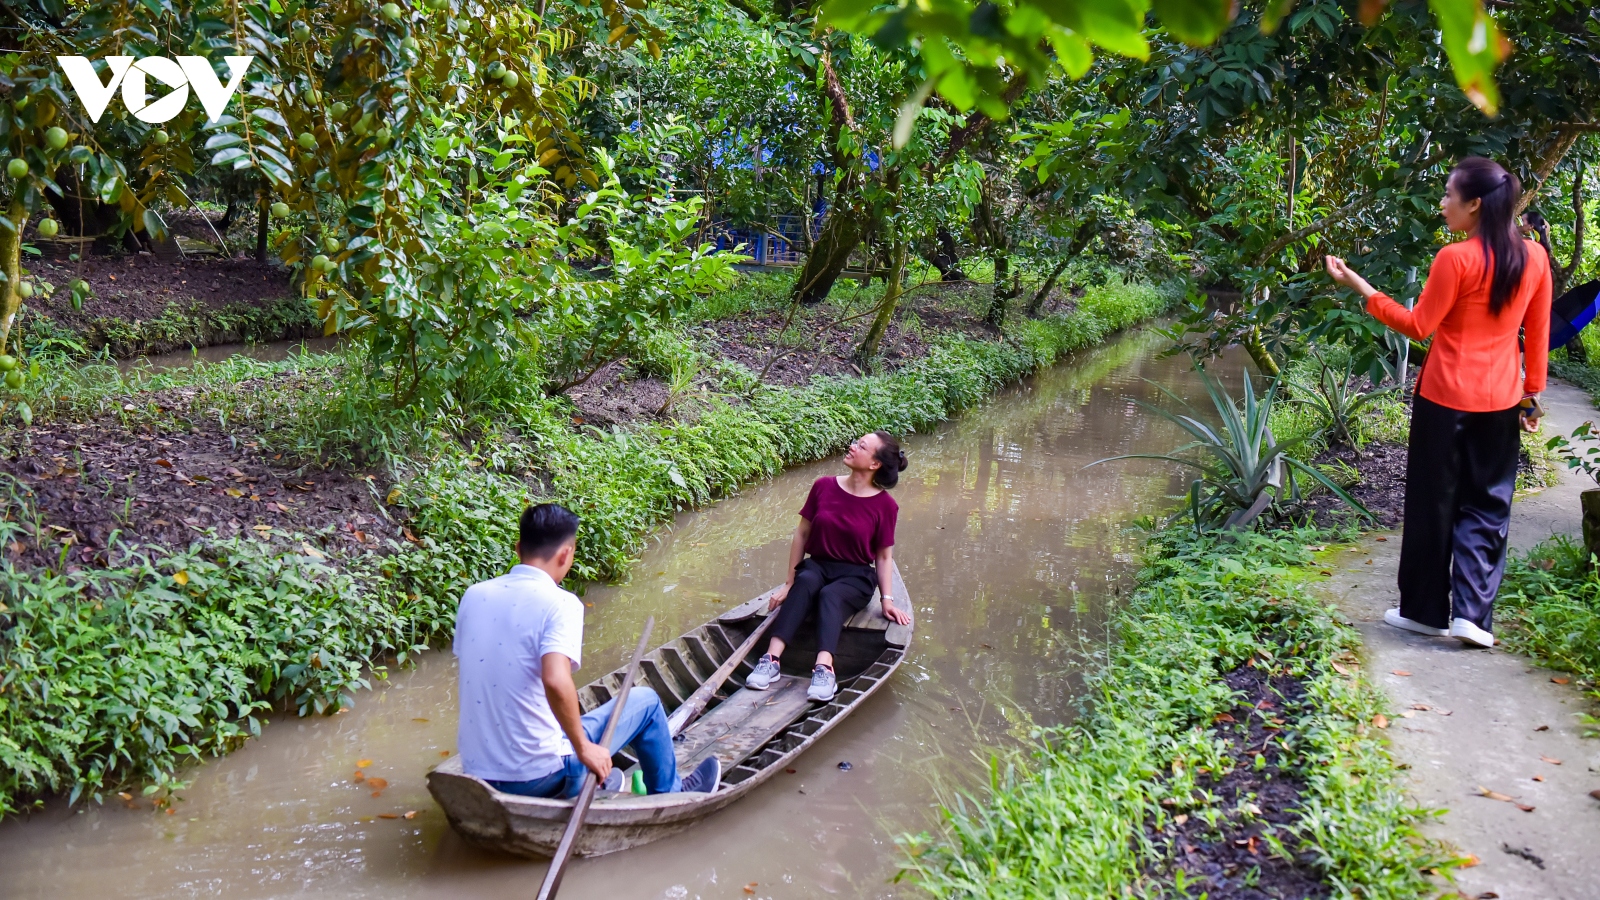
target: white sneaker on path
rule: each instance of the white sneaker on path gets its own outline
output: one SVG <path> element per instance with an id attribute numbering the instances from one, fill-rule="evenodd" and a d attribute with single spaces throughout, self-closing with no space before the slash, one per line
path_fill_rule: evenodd
<path id="1" fill-rule="evenodd" d="M 1432 627 L 1412 619 L 1402 616 L 1397 608 L 1392 608 L 1385 611 L 1384 618 L 1385 623 L 1398 628 L 1429 636 L 1448 636 L 1453 632 L 1449 629 Z"/>
<path id="2" fill-rule="evenodd" d="M 1462 618 L 1453 618 L 1448 633 L 1465 644 L 1482 648 L 1492 648 L 1496 642 L 1493 634 Z"/>

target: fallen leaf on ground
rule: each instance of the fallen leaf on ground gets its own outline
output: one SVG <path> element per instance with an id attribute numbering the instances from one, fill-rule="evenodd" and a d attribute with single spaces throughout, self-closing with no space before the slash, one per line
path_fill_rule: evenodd
<path id="1" fill-rule="evenodd" d="M 1410 709 L 1414 710 L 1423 711 L 1427 711 L 1431 709 L 1431 707 L 1425 704 L 1411 704 Z"/>
<path id="2" fill-rule="evenodd" d="M 1381 542 L 1386 542 L 1388 538 L 1380 536 L 1375 538 L 1376 541 Z"/>
<path id="3" fill-rule="evenodd" d="M 450 751 L 446 750 L 447 751 L 440 751 L 440 757 L 447 757 L 450 755 Z"/>
<path id="4" fill-rule="evenodd" d="M 1215 724 L 1226 723 L 1235 723 L 1236 719 L 1230 714 L 1225 712 L 1217 715 L 1213 720 Z"/>
<path id="5" fill-rule="evenodd" d="M 1600 789 L 1589 792 L 1589 796 L 1597 800 L 1600 800 Z"/>
<path id="6" fill-rule="evenodd" d="M 1532 781 L 1539 782 L 1544 782 L 1545 778 L 1541 775 L 1536 775 L 1532 777 Z"/>
<path id="7" fill-rule="evenodd" d="M 1556 676 L 1549 679 L 1554 683 L 1560 685 L 1565 685 L 1570 682 L 1570 678 L 1563 676 Z"/>
<path id="8" fill-rule="evenodd" d="M 1524 812 L 1530 813 L 1534 811 L 1536 807 L 1532 805 L 1528 805 L 1517 803 L 1516 805 L 1518 809 Z"/>
<path id="9" fill-rule="evenodd" d="M 367 784 L 376 790 L 380 791 L 384 789 L 389 785 L 385 778 L 378 777 L 367 778 Z"/>
<path id="10" fill-rule="evenodd" d="M 1534 731 L 1538 732 L 1549 731 L 1549 726 L 1547 725 L 1542 725 L 1535 728 Z"/>
<path id="11" fill-rule="evenodd" d="M 1500 792 L 1493 791 L 1485 787 L 1480 785 L 1477 789 L 1478 794 L 1493 800 L 1504 802 L 1515 802 L 1513 798 Z"/>
<path id="12" fill-rule="evenodd" d="M 397 819 L 399 818 L 398 814 L 388 813 L 383 814 L 378 814 L 378 817 L 384 819 Z"/>
<path id="13" fill-rule="evenodd" d="M 1349 675 L 1349 670 L 1336 661 L 1332 661 L 1331 666 L 1338 674 L 1345 675 Z"/>
<path id="14" fill-rule="evenodd" d="M 425 723 L 429 721 L 429 719 L 425 717 L 413 717 L 412 721 L 421 723 Z"/>
<path id="15" fill-rule="evenodd" d="M 359 768 L 352 777 L 355 782 L 362 782 L 365 778 L 365 774 Z"/>
<path id="16" fill-rule="evenodd" d="M 1174 821 L 1176 825 L 1181 826 L 1185 824 L 1189 820 L 1189 816 L 1186 814 L 1180 814 L 1174 817 Z"/>
<path id="17" fill-rule="evenodd" d="M 119 798 L 125 801 L 132 801 L 133 799 L 132 794 L 125 792 L 119 792 L 117 795 Z"/>
<path id="18" fill-rule="evenodd" d="M 178 585 L 183 586 L 189 582 L 189 576 L 186 570 L 181 570 L 173 574 L 172 578 Z"/>
<path id="19" fill-rule="evenodd" d="M 1477 866 L 1481 864 L 1481 859 L 1474 854 L 1468 854 L 1460 859 L 1460 868 L 1469 868 Z"/>
<path id="20" fill-rule="evenodd" d="M 357 767 L 364 768 L 372 766 L 372 760 L 368 759 L 358 760 Z"/>
<path id="21" fill-rule="evenodd" d="M 418 811 L 414 810 L 410 810 L 403 814 L 403 818 L 408 820 L 413 819 L 418 815 Z"/>
<path id="22" fill-rule="evenodd" d="M 1393 670 L 1393 674 L 1398 676 L 1407 677 L 1411 676 L 1412 673 L 1406 670 Z"/>
<path id="23" fill-rule="evenodd" d="M 1414 717 L 1416 713 L 1415 710 L 1409 710 L 1409 709 L 1401 712 L 1401 716 L 1404 718 L 1410 718 Z"/>
<path id="24" fill-rule="evenodd" d="M 754 894 L 756 886 L 760 883 L 756 882 L 753 882 L 744 886 L 743 891 L 749 894 Z"/>
<path id="25" fill-rule="evenodd" d="M 1543 762 L 1554 765 L 1559 765 L 1563 764 L 1561 760 L 1541 755 L 1540 758 Z"/>
<path id="26" fill-rule="evenodd" d="M 1325 570 L 1321 570 L 1319 575 L 1326 576 L 1331 576 L 1333 572 Z"/>
<path id="27" fill-rule="evenodd" d="M 375 798 L 381 796 L 382 792 L 381 790 L 376 790 L 371 792 L 371 796 Z"/>
<path id="28" fill-rule="evenodd" d="M 1379 729 L 1387 729 L 1389 722 L 1386 716 L 1379 714 L 1373 717 L 1372 724 Z"/>

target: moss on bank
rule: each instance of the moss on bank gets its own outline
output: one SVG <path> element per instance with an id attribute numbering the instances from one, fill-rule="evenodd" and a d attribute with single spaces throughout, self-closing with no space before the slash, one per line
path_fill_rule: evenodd
<path id="1" fill-rule="evenodd" d="M 530 352 L 472 387 L 482 393 L 473 416 L 424 416 L 384 408 L 356 359 L 333 355 L 267 364 L 243 361 L 128 379 L 111 368 L 60 372 L 29 382 L 30 401 L 42 419 L 118 418 L 128 429 L 151 432 L 219 422 L 285 457 L 378 469 L 389 481 L 373 486 L 394 526 L 384 554 L 328 559 L 314 536 L 267 531 L 258 539 L 199 538 L 189 548 L 120 547 L 109 567 L 56 572 L 21 569 L 6 559 L 0 580 L 0 814 L 58 792 L 95 797 L 128 783 L 170 784 L 182 761 L 228 750 L 254 731 L 261 711 L 273 707 L 312 712 L 339 708 L 378 660 L 404 656 L 447 635 L 462 588 L 507 566 L 517 513 L 532 499 L 558 499 L 583 515 L 580 578 L 620 576 L 649 533 L 680 510 L 700 505 L 783 468 L 835 452 L 864 430 L 921 430 L 981 401 L 999 387 L 1167 309 L 1171 295 L 1147 287 L 1121 285 L 1090 292 L 1071 315 L 1017 323 L 1002 340 L 940 337 L 927 356 L 884 375 L 816 379 L 800 389 L 759 385 L 748 370 L 711 359 L 687 336 L 664 335 L 653 353 L 693 355 L 715 375 L 716 389 L 675 420 L 605 431 L 573 425 L 570 405 L 526 388 L 539 382 L 538 360 Z M 20 484 L 5 498 L 1 538 L 50 541 Z"/>
<path id="2" fill-rule="evenodd" d="M 1452 864 L 1414 832 L 1419 813 L 1404 800 L 1391 759 L 1374 725 L 1384 711 L 1382 695 L 1360 674 L 1358 634 L 1305 588 L 1302 576 L 1313 561 L 1307 546 L 1327 533 L 1300 531 L 1195 540 L 1173 531 L 1153 543 L 1137 592 L 1112 615 L 1116 634 L 1106 665 L 1090 682 L 1091 707 L 1076 725 L 1043 732 L 1034 755 L 994 766 L 991 794 L 948 809 L 943 834 L 909 839 L 909 877 L 937 896 L 977 898 L 1074 898 L 1199 896 L 1191 890 L 1226 896 L 1223 885 L 1185 880 L 1177 857 L 1188 852 L 1172 836 L 1191 818 L 1204 820 L 1198 849 L 1248 833 L 1259 836 L 1260 864 L 1226 873 L 1235 890 L 1259 877 L 1270 856 L 1309 872 L 1338 897 L 1409 898 L 1432 894 L 1427 870 Z M 1210 786 L 1251 761 L 1231 751 L 1219 728 L 1232 728 L 1239 698 L 1225 678 L 1243 666 L 1298 684 L 1304 693 L 1266 708 L 1276 766 L 1299 783 L 1299 803 L 1287 823 L 1267 822 L 1252 802 L 1223 803 Z"/>

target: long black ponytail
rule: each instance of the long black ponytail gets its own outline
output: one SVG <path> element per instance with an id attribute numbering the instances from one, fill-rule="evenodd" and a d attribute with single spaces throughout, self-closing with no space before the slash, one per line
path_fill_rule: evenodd
<path id="1" fill-rule="evenodd" d="M 1450 180 L 1463 200 L 1480 199 L 1478 230 L 1486 271 L 1492 271 L 1490 287 L 1490 311 L 1497 316 L 1516 292 L 1526 266 L 1527 248 L 1517 228 L 1515 212 L 1521 193 L 1521 186 L 1518 178 L 1493 161 L 1482 157 L 1468 157 L 1459 161 L 1451 173 Z"/>
<path id="2" fill-rule="evenodd" d="M 1550 239 L 1548 222 L 1538 210 L 1529 207 L 1523 214 L 1523 222 L 1525 226 L 1533 229 L 1538 243 L 1542 246 L 1553 261 L 1554 257 L 1553 248 Z"/>

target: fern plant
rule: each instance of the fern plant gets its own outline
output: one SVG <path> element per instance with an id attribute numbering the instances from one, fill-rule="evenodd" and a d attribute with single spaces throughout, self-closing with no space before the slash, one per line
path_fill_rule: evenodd
<path id="1" fill-rule="evenodd" d="M 1177 463 L 1199 473 L 1190 483 L 1186 506 L 1174 516 L 1190 515 L 1198 532 L 1217 528 L 1234 529 L 1247 527 L 1269 509 L 1281 508 L 1283 501 L 1299 501 L 1300 495 L 1295 473 L 1311 478 L 1360 514 L 1372 520 L 1370 512 L 1322 472 L 1288 455 L 1287 451 L 1308 437 L 1276 442 L 1269 425 L 1273 406 L 1278 398 L 1279 381 L 1275 378 L 1258 400 L 1249 373 L 1245 371 L 1243 398 L 1238 401 L 1199 363 L 1195 367 L 1215 409 L 1220 425 L 1212 426 L 1196 408 L 1160 384 L 1150 382 L 1183 409 L 1179 414 L 1139 401 L 1141 406 L 1181 427 L 1194 440 L 1165 454 L 1127 454 L 1098 460 L 1091 465 L 1129 459 L 1154 459 Z"/>

